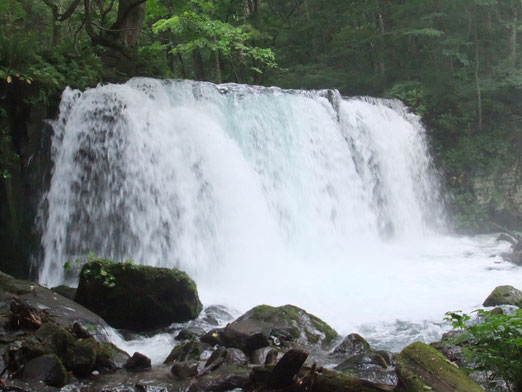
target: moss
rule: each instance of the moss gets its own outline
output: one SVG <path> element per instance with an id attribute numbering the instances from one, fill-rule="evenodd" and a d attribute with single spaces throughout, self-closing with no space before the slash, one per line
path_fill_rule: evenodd
<path id="1" fill-rule="evenodd" d="M 332 341 L 337 338 L 338 335 L 336 331 L 325 322 L 317 317 L 309 314 L 312 323 L 314 327 L 315 328 L 324 334 L 326 338 L 324 342 L 329 343 Z"/>
<path id="2" fill-rule="evenodd" d="M 476 384 L 470 379 L 460 370 L 435 349 L 423 343 L 417 342 L 406 347 L 397 357 L 397 374 L 402 385 L 405 391 L 412 392 L 422 392 L 432 389 L 436 391 L 453 392 L 483 392 L 482 388 Z"/>
<path id="3" fill-rule="evenodd" d="M 80 282 L 76 294 L 75 301 L 85 306 L 102 317 L 113 327 L 141 331 L 167 326 L 174 322 L 183 322 L 196 318 L 202 309 L 202 305 L 198 297 L 196 284 L 187 274 L 176 269 L 171 269 L 137 265 L 130 263 L 119 263 L 104 259 L 95 259 L 83 265 L 80 275 Z"/>
<path id="4" fill-rule="evenodd" d="M 3 291 L 12 293 L 18 295 L 28 294 L 31 290 L 31 284 L 30 282 L 18 280 L 4 273 L 0 272 L 0 287 Z"/>
<path id="5" fill-rule="evenodd" d="M 496 287 L 483 303 L 483 306 L 511 305 L 515 305 L 520 307 L 522 304 L 522 292 L 512 286 L 505 285 Z"/>
<path id="6" fill-rule="evenodd" d="M 72 370 L 76 377 L 86 377 L 91 373 L 95 365 L 98 348 L 98 343 L 92 338 L 80 340 L 73 346 L 64 358 L 65 365 L 68 370 Z"/>
<path id="7" fill-rule="evenodd" d="M 55 353 L 58 357 L 63 358 L 65 355 L 74 344 L 75 340 L 72 334 L 64 328 L 54 323 L 49 322 L 44 324 L 36 331 L 35 336 L 47 347 Z"/>
<path id="8" fill-rule="evenodd" d="M 337 337 L 337 332 L 326 323 L 317 317 L 308 313 L 304 310 L 294 305 L 286 305 L 278 307 L 274 307 L 267 305 L 260 305 L 253 308 L 248 314 L 251 319 L 273 324 L 279 324 L 282 322 L 298 328 L 292 328 L 292 335 L 296 340 L 299 336 L 299 329 L 302 329 L 308 341 L 313 344 L 318 344 L 322 337 L 306 326 L 308 319 L 309 319 L 311 326 L 325 336 L 325 338 L 322 343 L 329 343 Z"/>

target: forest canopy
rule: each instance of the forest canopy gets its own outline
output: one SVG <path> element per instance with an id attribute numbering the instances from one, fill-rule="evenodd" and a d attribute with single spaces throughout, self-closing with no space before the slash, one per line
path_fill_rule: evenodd
<path id="1" fill-rule="evenodd" d="M 485 212 L 466 208 L 472 198 L 467 181 L 469 172 L 491 171 L 493 167 L 519 159 L 522 148 L 521 124 L 522 116 L 522 75 L 520 41 L 522 29 L 522 0 L 207 0 L 3 0 L 0 4 L 0 56 L 2 151 L 15 136 L 6 132 L 13 115 L 13 94 L 32 105 L 44 105 L 51 115 L 55 109 L 61 92 L 66 86 L 81 89 L 105 82 L 120 82 L 134 76 L 149 76 L 159 78 L 185 78 L 218 82 L 232 82 L 280 86 L 286 88 L 337 88 L 345 95 L 372 95 L 401 99 L 423 118 L 430 130 L 437 157 L 456 196 L 455 203 L 469 224 L 478 225 Z M 2 177 L 8 176 L 8 167 L 17 156 L 2 154 L 0 165 Z M 22 151 L 15 147 L 15 155 Z"/>

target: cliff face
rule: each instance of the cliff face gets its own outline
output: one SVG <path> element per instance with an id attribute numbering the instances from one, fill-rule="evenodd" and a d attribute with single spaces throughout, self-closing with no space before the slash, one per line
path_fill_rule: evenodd
<path id="1" fill-rule="evenodd" d="M 522 230 L 522 161 L 520 158 L 517 162 L 502 168 L 485 175 L 479 175 L 473 178 L 472 183 L 473 192 L 479 205 L 485 208 L 491 221 L 497 224 L 513 230 Z"/>

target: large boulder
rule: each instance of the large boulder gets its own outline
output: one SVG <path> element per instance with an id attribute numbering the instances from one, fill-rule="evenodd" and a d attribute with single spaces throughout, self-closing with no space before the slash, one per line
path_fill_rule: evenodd
<path id="1" fill-rule="evenodd" d="M 165 327 L 175 322 L 185 322 L 196 318 L 202 309 L 195 282 L 185 273 L 176 269 L 159 268 L 135 265 L 131 263 L 117 263 L 103 259 L 96 259 L 84 265 L 80 273 L 80 280 L 76 294 L 75 301 L 85 306 L 100 316 L 114 327 L 138 332 Z"/>
<path id="2" fill-rule="evenodd" d="M 266 305 L 259 305 L 250 310 L 233 322 L 227 325 L 223 330 L 219 331 L 218 336 L 219 343 L 227 347 L 232 347 L 241 349 L 249 356 L 257 349 L 271 345 L 280 346 L 290 346 L 297 345 L 312 346 L 317 345 L 325 347 L 331 343 L 337 337 L 337 333 L 322 320 L 293 305 L 274 307 Z"/>
<path id="3" fill-rule="evenodd" d="M 4 273 L 0 272 L 0 313 L 5 314 L 10 311 L 14 302 L 24 304 L 26 310 L 35 309 L 37 313 L 33 312 L 32 317 L 36 322 L 33 328 L 28 328 L 22 324 L 20 329 L 33 329 L 38 327 L 38 322 L 43 323 L 49 320 L 65 328 L 70 329 L 76 323 L 87 328 L 99 330 L 103 330 L 107 327 L 107 323 L 94 313 L 82 306 L 54 292 L 47 288 L 32 282 L 16 279 Z M 14 324 L 11 316 L 10 324 Z M 100 334 L 99 339 L 104 339 Z"/>
<path id="4" fill-rule="evenodd" d="M 404 392 L 424 392 L 428 390 L 438 392 L 484 392 L 483 388 L 476 384 L 452 363 L 434 348 L 423 343 L 417 342 L 405 347 L 397 357 L 397 364 L 396 368 L 399 384 L 396 390 Z"/>
<path id="5" fill-rule="evenodd" d="M 513 305 L 519 306 L 522 305 L 522 291 L 517 289 L 512 286 L 505 285 L 496 287 L 492 292 L 486 299 L 483 304 L 483 306 Z"/>

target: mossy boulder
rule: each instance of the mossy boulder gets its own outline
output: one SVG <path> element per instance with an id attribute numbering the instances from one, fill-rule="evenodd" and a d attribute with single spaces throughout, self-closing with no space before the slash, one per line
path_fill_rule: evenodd
<path id="1" fill-rule="evenodd" d="M 199 299 L 195 282 L 185 273 L 176 269 L 159 268 L 147 266 L 141 266 L 128 263 L 118 263 L 103 259 L 96 259 L 84 265 L 80 273 L 79 285 L 76 293 L 75 300 L 100 316 L 113 327 L 140 332 L 165 327 L 175 322 L 185 322 L 196 318 L 202 310 L 202 305 Z"/>
<path id="2" fill-rule="evenodd" d="M 78 340 L 65 356 L 65 367 L 70 370 L 78 377 L 86 377 L 94 370 L 98 348 L 98 344 L 93 338 L 91 338 Z"/>
<path id="3" fill-rule="evenodd" d="M 44 324 L 36 331 L 35 336 L 39 339 L 41 343 L 59 357 L 62 358 L 66 355 L 73 346 L 76 340 L 70 332 L 64 328 L 52 322 L 49 322 Z"/>
<path id="4" fill-rule="evenodd" d="M 520 306 L 522 305 L 522 291 L 517 289 L 512 286 L 506 285 L 496 287 L 483 303 L 483 306 L 513 305 Z"/>
<path id="5" fill-rule="evenodd" d="M 220 333 L 219 338 L 224 346 L 242 349 L 248 356 L 257 349 L 271 345 L 281 346 L 294 345 L 303 345 L 308 346 L 312 345 L 328 346 L 337 336 L 336 331 L 317 317 L 308 313 L 302 309 L 292 305 L 276 307 L 265 305 L 259 305 L 250 310 L 233 322 L 227 325 Z"/>
<path id="6" fill-rule="evenodd" d="M 128 353 L 120 349 L 112 343 L 100 342 L 97 345 L 96 358 L 95 365 L 94 369 L 98 371 L 103 374 L 112 373 L 119 369 L 123 368 L 125 364 L 130 357 Z"/>
<path id="7" fill-rule="evenodd" d="M 399 384 L 396 390 L 404 392 L 423 392 L 427 391 L 446 392 L 484 392 L 483 388 L 476 384 L 464 373 L 434 348 L 423 343 L 417 342 L 405 347 L 397 357 L 397 364 L 396 368 Z"/>

